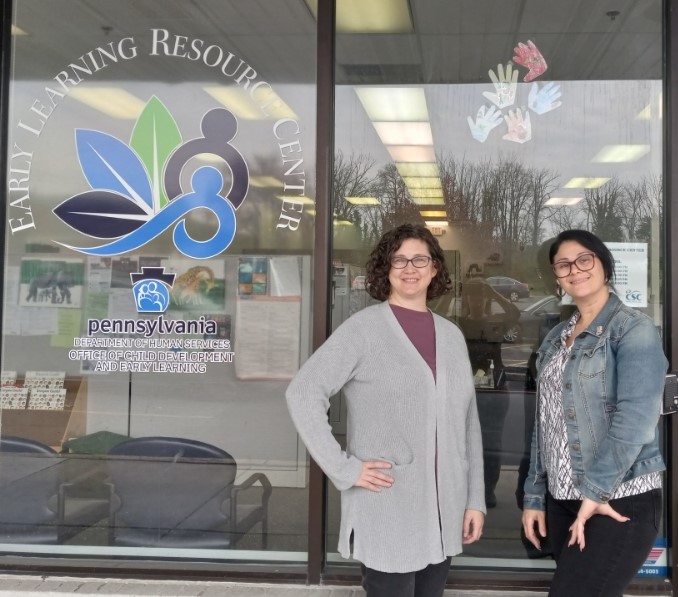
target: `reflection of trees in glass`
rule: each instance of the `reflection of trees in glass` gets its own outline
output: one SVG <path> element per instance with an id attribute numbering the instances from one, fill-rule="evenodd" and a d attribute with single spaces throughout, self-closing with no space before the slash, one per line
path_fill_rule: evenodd
<path id="1" fill-rule="evenodd" d="M 366 247 L 371 247 L 380 237 L 383 231 L 394 227 L 405 221 L 422 221 L 418 208 L 412 201 L 404 183 L 394 164 L 388 164 L 372 175 L 375 162 L 371 157 L 361 154 L 354 156 L 338 152 L 335 158 L 333 177 L 333 213 L 335 220 L 352 222 L 359 231 L 361 239 Z M 347 201 L 346 197 L 372 197 L 378 199 L 379 204 L 374 206 L 355 205 Z"/>
<path id="2" fill-rule="evenodd" d="M 623 241 L 622 222 L 621 214 L 623 209 L 623 200 L 624 188 L 617 178 L 612 178 L 600 187 L 584 190 L 584 202 L 586 213 L 586 228 L 604 240 L 609 241 Z"/>
<path id="3" fill-rule="evenodd" d="M 473 164 L 465 160 L 458 161 L 454 156 L 445 156 L 439 159 L 439 167 L 444 191 L 445 207 L 449 221 L 453 224 L 458 222 L 470 227 L 474 237 L 488 243 L 498 243 L 510 265 L 515 248 L 528 245 L 537 246 L 542 239 L 544 222 L 563 208 L 546 206 L 546 202 L 557 187 L 558 174 L 548 169 L 532 169 L 515 160 L 502 158 L 496 164 L 489 160 Z"/>
<path id="4" fill-rule="evenodd" d="M 585 190 L 583 207 L 585 218 L 584 226 L 607 241 L 631 241 L 650 242 L 653 221 L 662 217 L 662 177 L 655 175 L 649 175 L 636 182 L 623 183 L 614 177 L 599 188 Z"/>
<path id="5" fill-rule="evenodd" d="M 423 219 L 419 212 L 420 208 L 410 197 L 409 192 L 395 165 L 388 164 L 378 172 L 375 182 L 375 189 L 381 203 L 375 215 L 380 221 L 374 223 L 371 230 L 372 234 L 370 241 L 376 242 L 383 231 L 397 226 L 404 222 L 423 223 Z"/>
<path id="6" fill-rule="evenodd" d="M 586 228 L 609 241 L 649 241 L 652 234 L 652 224 L 662 215 L 662 178 L 651 175 L 634 182 L 622 182 L 616 177 L 596 189 L 585 189 L 583 201 L 573 206 L 548 206 L 547 202 L 560 184 L 560 175 L 553 170 L 532 168 L 515 159 L 502 157 L 495 162 L 489 159 L 473 162 L 450 155 L 438 156 L 438 168 L 443 195 L 443 205 L 422 206 L 413 200 L 394 163 L 388 164 L 375 171 L 375 160 L 363 154 L 352 156 L 339 152 L 335 158 L 333 208 L 335 219 L 353 222 L 364 247 L 372 246 L 384 231 L 406 221 L 421 222 L 420 209 L 444 210 L 449 224 L 463 228 L 478 244 L 500 248 L 504 257 L 504 270 L 510 271 L 517 251 L 529 247 L 536 248 L 546 235 L 556 234 L 566 228 Z M 353 205 L 345 197 L 376 197 L 380 205 L 370 206 Z"/>
<path id="7" fill-rule="evenodd" d="M 662 203 L 663 199 L 662 177 L 658 175 L 651 175 L 642 179 L 637 183 L 630 183 L 624 186 L 625 190 L 621 216 L 626 238 L 631 241 L 650 242 L 652 234 L 652 221 L 658 226 L 657 230 L 661 229 L 663 213 Z"/>

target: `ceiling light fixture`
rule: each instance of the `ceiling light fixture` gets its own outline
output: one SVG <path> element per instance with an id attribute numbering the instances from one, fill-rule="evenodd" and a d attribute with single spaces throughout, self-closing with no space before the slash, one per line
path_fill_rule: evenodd
<path id="1" fill-rule="evenodd" d="M 270 88 L 262 88 L 257 90 L 255 98 L 246 89 L 230 86 L 210 86 L 203 88 L 205 92 L 230 110 L 238 117 L 245 120 L 276 120 L 282 118 L 289 118 L 296 119 L 297 117 L 293 110 Z M 259 107 L 265 105 L 265 112 Z"/>
<path id="2" fill-rule="evenodd" d="M 410 87 L 406 88 L 396 87 L 356 87 L 355 91 L 368 117 L 374 122 L 380 121 L 391 122 L 405 122 L 410 121 L 427 122 L 429 118 L 424 89 L 420 87 Z"/>
<path id="3" fill-rule="evenodd" d="M 628 145 L 610 145 L 604 146 L 592 160 L 592 162 L 603 163 L 624 163 L 636 161 L 650 152 L 651 146 L 648 144 L 630 144 Z"/>
<path id="4" fill-rule="evenodd" d="M 69 96 L 109 116 L 116 118 L 128 120 L 135 120 L 139 118 L 146 104 L 146 103 L 132 94 L 121 88 L 113 87 L 78 87 L 70 90 Z"/>
<path id="5" fill-rule="evenodd" d="M 582 200 L 582 197 L 550 197 L 545 203 L 545 205 L 552 205 L 569 206 L 574 205 L 578 203 Z"/>
<path id="6" fill-rule="evenodd" d="M 351 204 L 354 205 L 369 206 L 373 206 L 380 205 L 379 199 L 375 197 L 345 197 L 346 201 Z"/>
<path id="7" fill-rule="evenodd" d="M 343 0 L 337 3 L 336 16 L 336 27 L 338 32 L 345 33 L 412 33 L 414 30 L 410 14 L 408 0 Z M 318 0 L 305 0 L 313 15 L 317 18 L 317 12 Z"/>
<path id="8" fill-rule="evenodd" d="M 575 177 L 566 183 L 563 188 L 597 188 L 603 185 L 610 180 L 610 178 L 600 177 Z"/>

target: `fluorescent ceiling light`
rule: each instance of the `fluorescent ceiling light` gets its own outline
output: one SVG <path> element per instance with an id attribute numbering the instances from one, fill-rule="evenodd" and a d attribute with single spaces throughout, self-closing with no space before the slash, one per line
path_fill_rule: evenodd
<path id="1" fill-rule="evenodd" d="M 346 201 L 351 204 L 355 205 L 372 206 L 376 205 L 380 205 L 380 201 L 375 197 L 345 197 Z"/>
<path id="2" fill-rule="evenodd" d="M 447 212 L 443 210 L 420 210 L 420 215 L 425 218 L 447 218 Z"/>
<path id="3" fill-rule="evenodd" d="M 428 227 L 432 227 L 447 226 L 449 225 L 447 221 L 426 221 L 425 219 L 425 225 Z"/>
<path id="4" fill-rule="evenodd" d="M 582 197 L 566 197 L 560 198 L 556 197 L 552 197 L 544 203 L 547 205 L 574 205 L 578 203 L 582 200 Z"/>
<path id="5" fill-rule="evenodd" d="M 442 189 L 441 181 L 439 177 L 403 177 L 403 180 L 408 188 L 409 189 Z"/>
<path id="6" fill-rule="evenodd" d="M 19 27 L 13 24 L 11 26 L 11 35 L 14 36 L 20 36 L 27 35 L 26 31 L 25 31 Z"/>
<path id="7" fill-rule="evenodd" d="M 384 145 L 433 145 L 432 131 L 429 122 L 372 122 L 381 140 Z"/>
<path id="8" fill-rule="evenodd" d="M 283 182 L 272 176 L 252 176 L 249 182 L 250 186 L 254 187 L 271 188 L 283 188 Z"/>
<path id="9" fill-rule="evenodd" d="M 337 31 L 344 33 L 413 33 L 413 26 L 410 15 L 408 0 L 341 0 L 337 2 L 336 15 L 336 23 Z M 305 0 L 313 14 L 317 19 L 317 10 L 318 0 Z"/>
<path id="10" fill-rule="evenodd" d="M 211 86 L 203 88 L 209 95 L 233 112 L 238 117 L 245 120 L 258 120 L 286 118 L 298 118 L 292 109 L 269 87 L 261 87 L 252 96 L 249 91 L 239 87 L 227 86 Z M 264 106 L 265 113 L 260 106 Z"/>
<path id="11" fill-rule="evenodd" d="M 563 188 L 597 188 L 603 185 L 611 179 L 609 178 L 597 177 L 575 177 L 570 180 Z"/>
<path id="12" fill-rule="evenodd" d="M 424 90 L 423 88 L 373 87 L 356 87 L 355 91 L 371 121 L 418 121 L 427 122 L 429 118 Z"/>
<path id="13" fill-rule="evenodd" d="M 316 216 L 316 210 L 312 208 L 311 208 L 304 210 L 304 214 L 305 213 L 312 216 Z"/>
<path id="14" fill-rule="evenodd" d="M 194 158 L 199 161 L 204 163 L 211 164 L 223 164 L 224 162 L 223 158 L 215 154 L 209 153 L 202 153 L 194 155 Z"/>
<path id="15" fill-rule="evenodd" d="M 113 87 L 77 87 L 70 90 L 69 96 L 109 116 L 120 119 L 135 120 L 140 116 L 146 104 L 147 103 L 121 88 Z"/>
<path id="16" fill-rule="evenodd" d="M 647 104 L 636 116 L 635 118 L 637 119 L 644 120 L 650 120 L 652 117 L 652 108 L 651 104 Z"/>
<path id="17" fill-rule="evenodd" d="M 417 197 L 410 194 L 412 201 L 415 205 L 422 206 L 436 206 L 445 204 L 444 197 Z"/>
<path id="18" fill-rule="evenodd" d="M 348 220 L 334 220 L 333 223 L 334 225 L 339 226 L 352 226 L 353 224 L 354 223 Z"/>
<path id="19" fill-rule="evenodd" d="M 443 199 L 443 193 L 442 188 L 409 188 L 410 197 L 424 199 Z"/>
<path id="20" fill-rule="evenodd" d="M 641 120 L 649 120 L 653 118 L 653 116 L 659 119 L 662 119 L 663 113 L 663 97 L 662 93 L 659 93 L 656 99 L 656 106 L 653 106 L 652 102 L 648 103 L 636 116 L 635 118 Z"/>
<path id="21" fill-rule="evenodd" d="M 396 163 L 396 167 L 401 177 L 412 176 L 439 177 L 439 171 L 437 163 L 433 162 L 423 162 L 419 163 L 405 162 Z"/>
<path id="22" fill-rule="evenodd" d="M 650 145 L 644 144 L 633 144 L 629 145 L 612 145 L 604 146 L 593 159 L 592 162 L 607 163 L 623 163 L 636 161 L 645 155 L 650 152 Z"/>
<path id="23" fill-rule="evenodd" d="M 394 162 L 435 162 L 436 158 L 434 149 L 432 145 L 392 145 L 386 147 L 389 153 Z"/>
<path id="24" fill-rule="evenodd" d="M 277 195 L 276 197 L 281 200 L 286 201 L 291 201 L 301 203 L 305 205 L 315 205 L 314 199 L 308 197 L 302 196 L 293 196 Z"/>

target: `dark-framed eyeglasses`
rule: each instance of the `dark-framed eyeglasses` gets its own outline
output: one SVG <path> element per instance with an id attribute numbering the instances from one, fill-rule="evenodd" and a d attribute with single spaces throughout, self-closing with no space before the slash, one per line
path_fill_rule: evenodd
<path id="1" fill-rule="evenodd" d="M 404 257 L 396 256 L 391 259 L 391 266 L 395 269 L 403 269 L 407 267 L 408 263 L 412 263 L 415 268 L 423 268 L 429 265 L 432 260 L 432 258 L 428 256 L 416 256 L 411 259 L 408 259 Z"/>
<path id="2" fill-rule="evenodd" d="M 557 278 L 563 278 L 571 274 L 572 265 L 576 266 L 579 271 L 590 271 L 594 266 L 596 257 L 594 253 L 585 253 L 580 255 L 573 261 L 567 261 L 565 260 L 556 262 L 552 266 L 554 273 Z"/>

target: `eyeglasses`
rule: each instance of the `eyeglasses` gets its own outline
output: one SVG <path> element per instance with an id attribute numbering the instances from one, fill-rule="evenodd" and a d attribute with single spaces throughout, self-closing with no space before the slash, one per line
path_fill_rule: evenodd
<path id="1" fill-rule="evenodd" d="M 570 275 L 572 269 L 572 265 L 576 266 L 579 271 L 589 271 L 594 267 L 595 261 L 595 254 L 591 253 L 586 253 L 579 256 L 574 261 L 567 261 L 565 260 L 557 262 L 552 265 L 552 268 L 557 278 L 563 278 Z"/>
<path id="2" fill-rule="evenodd" d="M 431 262 L 432 258 L 428 256 L 416 256 L 410 259 L 403 257 L 398 256 L 391 259 L 391 266 L 395 269 L 405 269 L 410 261 L 414 267 L 419 268 L 424 268 Z"/>

